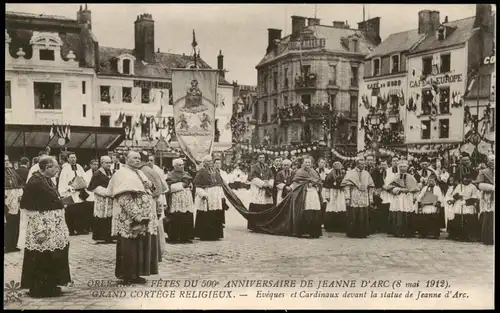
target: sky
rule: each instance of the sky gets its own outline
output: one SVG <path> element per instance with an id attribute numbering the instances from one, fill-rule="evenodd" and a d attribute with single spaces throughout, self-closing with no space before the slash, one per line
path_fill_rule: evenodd
<path id="1" fill-rule="evenodd" d="M 357 28 L 357 23 L 363 20 L 363 4 L 244 4 L 100 4 L 92 3 L 87 6 L 92 12 L 92 29 L 101 46 L 121 48 L 134 48 L 134 22 L 139 14 L 150 13 L 155 21 L 155 50 L 159 49 L 163 52 L 192 54 L 192 31 L 195 30 L 201 57 L 213 68 L 217 68 L 217 56 L 221 50 L 224 57 L 224 67 L 227 71 L 226 78 L 229 82 L 236 81 L 240 84 L 257 85 L 257 72 L 255 67 L 264 56 L 268 40 L 268 28 L 283 29 L 282 36 L 288 35 L 291 30 L 291 16 L 295 15 L 320 18 L 322 25 L 332 25 L 333 21 L 347 21 L 351 28 Z M 365 18 L 381 17 L 381 34 L 382 41 L 392 33 L 418 28 L 418 12 L 427 9 L 438 10 L 442 21 L 447 15 L 449 21 L 475 16 L 475 4 L 365 4 Z M 75 19 L 79 4 L 9 4 L 5 6 L 7 11 L 64 16 Z"/>

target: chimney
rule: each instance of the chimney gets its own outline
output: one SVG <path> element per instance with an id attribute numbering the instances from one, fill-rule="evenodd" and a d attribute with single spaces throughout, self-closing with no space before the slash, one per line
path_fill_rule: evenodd
<path id="1" fill-rule="evenodd" d="M 219 74 L 221 78 L 225 78 L 225 74 L 224 70 L 223 61 L 224 55 L 223 57 L 222 52 L 220 49 L 217 59 L 217 69 L 219 70 Z"/>
<path id="2" fill-rule="evenodd" d="M 418 24 L 418 34 L 428 34 L 435 33 L 435 32 L 441 23 L 440 22 L 440 15 L 439 11 L 423 10 L 418 13 L 419 17 Z"/>
<path id="3" fill-rule="evenodd" d="M 315 26 L 320 25 L 320 19 L 316 18 L 308 18 L 308 26 Z"/>
<path id="4" fill-rule="evenodd" d="M 88 28 L 91 29 L 91 12 L 88 8 L 87 4 L 85 4 L 85 9 L 82 9 L 82 8 L 81 4 L 78 12 L 77 10 L 77 23 L 80 25 L 88 25 Z"/>
<path id="5" fill-rule="evenodd" d="M 346 24 L 344 21 L 333 21 L 333 27 L 335 28 L 344 29 Z"/>
<path id="6" fill-rule="evenodd" d="M 491 4 L 476 4 L 476 13 L 473 27 L 476 28 L 481 28 L 486 29 L 486 30 L 490 28 L 492 19 L 492 11 Z"/>
<path id="7" fill-rule="evenodd" d="M 358 30 L 364 32 L 375 41 L 377 45 L 381 43 L 380 32 L 380 17 L 374 17 L 374 18 L 358 23 Z"/>
<path id="8" fill-rule="evenodd" d="M 305 17 L 297 16 L 292 16 L 292 36 L 296 36 L 300 31 L 306 27 L 306 19 Z"/>
<path id="9" fill-rule="evenodd" d="M 139 60 L 144 61 L 148 63 L 154 63 L 155 59 L 154 26 L 154 21 L 151 14 L 144 13 L 146 14 L 139 15 L 134 23 L 135 25 L 135 55 Z"/>
<path id="10" fill-rule="evenodd" d="M 266 54 L 272 51 L 277 47 L 276 40 L 282 39 L 281 38 L 281 34 L 282 30 L 278 29 L 268 29 L 268 46 L 266 50 Z"/>

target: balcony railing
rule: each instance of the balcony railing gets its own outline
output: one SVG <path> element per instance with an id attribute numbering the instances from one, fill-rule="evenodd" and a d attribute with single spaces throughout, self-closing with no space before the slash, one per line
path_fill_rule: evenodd
<path id="1" fill-rule="evenodd" d="M 310 74 L 306 74 L 298 75 L 295 79 L 295 88 L 297 89 L 310 88 L 316 88 L 317 79 L 317 75 L 314 73 L 308 73 Z"/>

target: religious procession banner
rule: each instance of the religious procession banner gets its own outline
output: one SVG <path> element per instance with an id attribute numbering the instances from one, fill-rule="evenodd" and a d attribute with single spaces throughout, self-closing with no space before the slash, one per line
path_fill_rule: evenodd
<path id="1" fill-rule="evenodd" d="M 182 150 L 195 164 L 200 164 L 204 156 L 211 154 L 213 146 L 215 127 L 215 112 L 217 100 L 218 76 L 218 70 L 186 69 L 173 69 L 172 74 L 172 93 L 174 105 L 173 110 L 176 136 Z"/>

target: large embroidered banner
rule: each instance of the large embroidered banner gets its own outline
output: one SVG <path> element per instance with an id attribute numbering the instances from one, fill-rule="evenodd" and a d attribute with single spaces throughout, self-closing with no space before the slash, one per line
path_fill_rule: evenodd
<path id="1" fill-rule="evenodd" d="M 186 69 L 173 69 L 172 76 L 172 93 L 174 105 L 173 110 L 174 114 L 175 128 L 176 136 L 182 150 L 194 163 L 200 164 L 204 156 L 211 154 L 213 145 L 215 126 L 215 113 L 218 82 L 218 70 Z"/>

